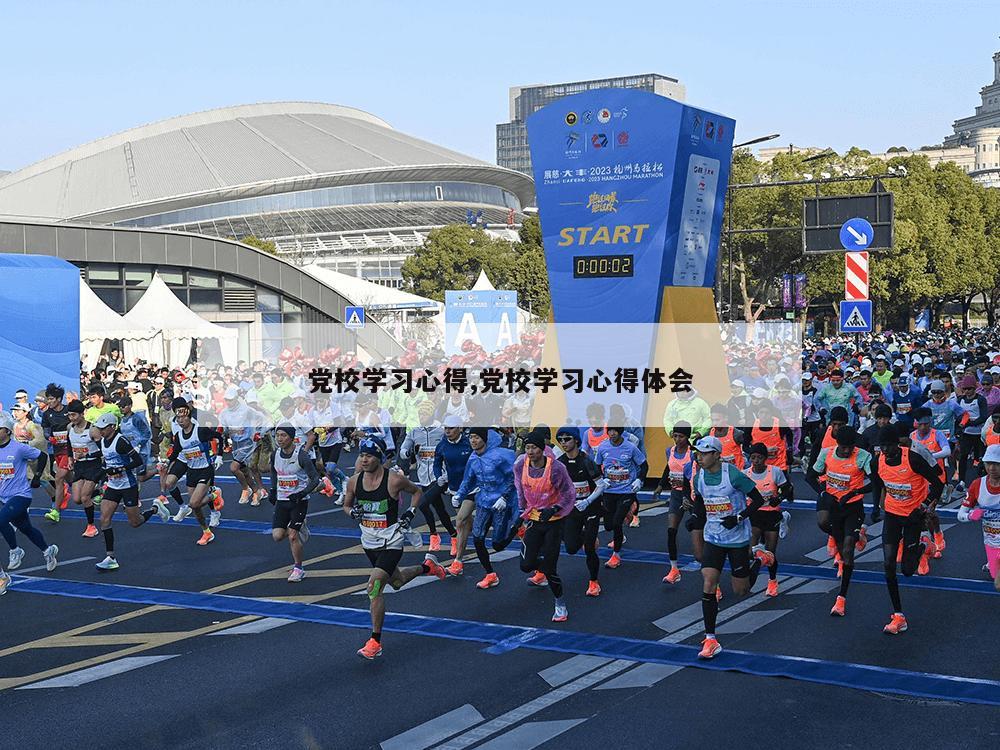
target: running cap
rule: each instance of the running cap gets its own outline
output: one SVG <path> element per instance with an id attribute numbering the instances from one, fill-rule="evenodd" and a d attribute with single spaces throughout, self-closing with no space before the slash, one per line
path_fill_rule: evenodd
<path id="1" fill-rule="evenodd" d="M 751 456 L 755 455 L 755 454 L 764 456 L 766 458 L 768 454 L 768 450 L 766 445 L 761 442 L 757 442 L 752 445 L 749 450 L 748 455 Z"/>
<path id="2" fill-rule="evenodd" d="M 295 434 L 295 427 L 289 423 L 285 422 L 278 424 L 275 428 L 276 431 L 280 430 L 286 433 L 290 437 L 294 438 Z"/>
<path id="3" fill-rule="evenodd" d="M 909 386 L 911 381 L 910 379 L 910 375 L 906 373 L 901 373 L 898 378 L 898 386 Z"/>
<path id="4" fill-rule="evenodd" d="M 487 427 L 480 427 L 476 426 L 469 429 L 470 436 L 475 435 L 485 442 L 487 441 L 489 431 Z"/>
<path id="5" fill-rule="evenodd" d="M 1000 444 L 994 444 L 987 447 L 982 460 L 987 463 L 1000 463 Z"/>
<path id="6" fill-rule="evenodd" d="M 10 415 L 6 413 L 0 412 L 0 429 L 6 429 L 10 431 L 14 429 L 14 420 Z"/>
<path id="7" fill-rule="evenodd" d="M 572 425 L 567 425 L 559 428 L 556 435 L 557 439 L 563 435 L 567 435 L 576 440 L 579 445 L 582 441 L 579 428 Z"/>
<path id="8" fill-rule="evenodd" d="M 164 384 L 164 381 L 165 382 L 163 377 L 158 376 L 154 378 L 154 383 L 157 384 Z"/>
<path id="9" fill-rule="evenodd" d="M 849 420 L 846 408 L 842 406 L 835 406 L 830 411 L 829 418 L 831 422 L 847 423 Z"/>
<path id="10" fill-rule="evenodd" d="M 418 416 L 431 415 L 435 412 L 435 406 L 430 400 L 421 402 L 418 406 L 417 409 Z"/>
<path id="11" fill-rule="evenodd" d="M 526 434 L 523 440 L 525 445 L 532 445 L 544 450 L 546 443 L 544 433 L 537 429 L 535 429 Z"/>
<path id="12" fill-rule="evenodd" d="M 960 381 L 959 386 L 961 388 L 975 388 L 978 384 L 976 380 L 972 375 L 968 375 Z"/>
<path id="13" fill-rule="evenodd" d="M 461 421 L 458 416 L 453 414 L 450 414 L 445 416 L 442 422 L 442 426 L 445 428 L 452 428 L 461 427 L 462 425 Z"/>
<path id="14" fill-rule="evenodd" d="M 698 452 L 711 452 L 713 451 L 721 453 L 722 451 L 722 445 L 720 440 L 713 436 L 707 436 L 698 440 L 693 448 Z"/>
<path id="15" fill-rule="evenodd" d="M 370 436 L 360 442 L 359 449 L 359 454 L 367 454 L 376 456 L 380 461 L 383 460 L 386 452 L 386 446 L 379 437 Z"/>
<path id="16" fill-rule="evenodd" d="M 303 399 L 307 398 L 307 394 L 301 389 L 295 389 L 291 394 L 291 399 L 297 399 L 301 398 Z"/>
<path id="17" fill-rule="evenodd" d="M 97 417 L 94 423 L 94 427 L 101 429 L 108 427 L 117 426 L 118 422 L 117 417 L 111 412 L 106 412 Z"/>
<path id="18" fill-rule="evenodd" d="M 743 381 L 739 379 L 736 379 L 731 382 L 731 387 L 741 388 L 741 389 L 745 387 L 745 385 Z"/>
<path id="19" fill-rule="evenodd" d="M 27 412 L 29 407 L 25 404 L 19 403 L 15 403 L 11 406 L 10 410 L 12 414 L 14 411 Z"/>
<path id="20" fill-rule="evenodd" d="M 224 398 L 228 400 L 233 400 L 239 398 L 239 389 L 236 385 L 232 385 L 227 388 L 224 394 Z"/>
<path id="21" fill-rule="evenodd" d="M 938 392 L 945 392 L 945 383 L 941 380 L 933 380 L 930 385 L 929 389 L 931 393 Z"/>
<path id="22" fill-rule="evenodd" d="M 753 398 L 760 399 L 766 399 L 768 396 L 768 392 L 764 389 L 759 387 L 752 390 L 751 394 Z"/>
<path id="23" fill-rule="evenodd" d="M 813 379 L 813 375 L 812 373 L 808 371 L 804 371 L 802 374 L 802 379 L 807 381 L 811 381 Z"/>
<path id="24" fill-rule="evenodd" d="M 141 389 L 141 387 L 140 383 L 133 381 L 128 383 L 127 388 L 131 390 L 137 390 Z"/>

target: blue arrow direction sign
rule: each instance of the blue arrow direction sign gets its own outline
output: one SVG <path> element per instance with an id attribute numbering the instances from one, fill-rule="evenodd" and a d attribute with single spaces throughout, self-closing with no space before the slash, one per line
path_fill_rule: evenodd
<path id="1" fill-rule="evenodd" d="M 867 248 L 874 241 L 874 231 L 872 225 L 866 220 L 862 218 L 856 217 L 850 219 L 843 224 L 840 231 L 840 240 L 842 245 L 846 250 L 855 251 L 861 251 Z"/>
<path id="2" fill-rule="evenodd" d="M 363 329 L 365 325 L 365 311 L 364 307 L 358 306 L 347 306 L 345 309 L 345 320 L 344 324 L 347 329 Z"/>
<path id="3" fill-rule="evenodd" d="M 868 300 L 858 300 L 850 301 L 844 300 L 840 306 L 840 332 L 845 333 L 866 333 L 872 331 L 872 302 Z"/>

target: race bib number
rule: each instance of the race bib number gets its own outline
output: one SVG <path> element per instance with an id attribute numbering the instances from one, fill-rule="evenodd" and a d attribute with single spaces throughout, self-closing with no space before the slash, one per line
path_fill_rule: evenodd
<path id="1" fill-rule="evenodd" d="M 902 402 L 897 405 L 897 413 L 901 414 L 905 414 L 909 412 L 912 408 L 912 404 L 908 402 Z"/>
<path id="2" fill-rule="evenodd" d="M 575 491 L 578 498 L 584 498 L 590 495 L 590 487 L 588 482 L 574 482 Z"/>
<path id="3" fill-rule="evenodd" d="M 190 449 L 183 451 L 183 457 L 186 462 L 190 462 L 195 461 L 199 459 L 204 455 L 202 449 Z"/>
<path id="4" fill-rule="evenodd" d="M 670 487 L 674 490 L 683 490 L 684 482 L 684 476 L 683 472 L 675 472 L 671 471 L 669 474 Z"/>
<path id="5" fill-rule="evenodd" d="M 778 446 L 768 446 L 767 450 L 768 454 L 768 458 L 772 459 L 777 457 L 778 451 Z"/>
<path id="6" fill-rule="evenodd" d="M 58 443 L 63 444 L 68 441 L 68 431 L 53 431 L 52 436 Z"/>
<path id="7" fill-rule="evenodd" d="M 89 451 L 87 447 L 83 447 L 73 446 L 73 455 L 74 459 L 80 460 L 84 460 L 90 455 Z"/>
<path id="8" fill-rule="evenodd" d="M 0 463 L 0 480 L 7 479 L 13 477 L 15 472 L 14 464 L 9 462 Z"/>
<path id="9" fill-rule="evenodd" d="M 298 485 L 298 478 L 284 478 L 278 477 L 278 489 L 281 491 L 290 492 L 294 492 Z"/>
<path id="10" fill-rule="evenodd" d="M 908 500 L 911 494 L 912 486 L 908 483 L 885 482 L 884 484 L 887 493 L 897 500 L 902 501 Z"/>
<path id="11" fill-rule="evenodd" d="M 733 514 L 733 503 L 729 500 L 719 500 L 710 502 L 706 497 L 705 502 L 706 514 L 712 516 L 723 517 Z"/>
<path id="12" fill-rule="evenodd" d="M 848 489 L 850 481 L 850 477 L 847 475 L 831 472 L 828 470 L 826 474 L 827 478 L 827 483 L 828 489 L 832 489 L 840 491 L 845 491 Z"/>
<path id="13" fill-rule="evenodd" d="M 432 460 L 435 455 L 435 449 L 431 448 L 421 448 L 418 452 L 418 458 L 425 461 Z"/>
<path id="14" fill-rule="evenodd" d="M 608 480 L 613 483 L 622 483 L 628 481 L 630 475 L 628 471 L 618 469 L 620 470 L 609 470 L 607 473 Z"/>

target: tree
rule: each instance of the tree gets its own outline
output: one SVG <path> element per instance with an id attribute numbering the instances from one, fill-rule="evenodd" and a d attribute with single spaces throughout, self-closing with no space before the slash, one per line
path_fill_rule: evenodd
<path id="1" fill-rule="evenodd" d="M 248 235 L 240 238 L 231 238 L 243 244 L 248 245 L 268 254 L 278 256 L 277 245 L 272 241 L 264 240 L 252 235 Z"/>

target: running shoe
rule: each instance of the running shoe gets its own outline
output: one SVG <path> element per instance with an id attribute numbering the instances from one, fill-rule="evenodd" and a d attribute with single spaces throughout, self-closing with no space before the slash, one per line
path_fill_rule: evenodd
<path id="1" fill-rule="evenodd" d="M 447 573 L 452 576 L 459 576 L 463 574 L 464 570 L 464 565 L 461 561 L 456 559 L 452 563 L 447 569 Z"/>
<path id="2" fill-rule="evenodd" d="M 379 642 L 378 642 L 372 638 L 367 641 L 363 647 L 356 652 L 360 656 L 369 660 L 373 660 L 382 655 L 382 648 Z"/>
<path id="3" fill-rule="evenodd" d="M 47 571 L 50 572 L 54 570 L 58 564 L 57 557 L 59 550 L 58 546 L 53 544 L 48 546 L 43 552 L 43 557 L 45 561 L 45 566 Z"/>
<path id="4" fill-rule="evenodd" d="M 10 550 L 9 559 L 8 570 L 15 570 L 20 567 L 25 554 L 23 548 L 17 547 Z"/>
<path id="5" fill-rule="evenodd" d="M 344 502 L 343 497 L 342 495 L 338 495 L 334 501 L 335 506 L 343 506 Z"/>
<path id="6" fill-rule="evenodd" d="M 832 536 L 828 536 L 827 547 L 828 556 L 832 557 L 838 553 L 836 542 Z"/>
<path id="7" fill-rule="evenodd" d="M 955 486 L 952 493 L 952 499 L 959 499 L 964 498 L 967 494 L 967 490 L 966 486 L 964 482 L 958 482 Z"/>
<path id="8" fill-rule="evenodd" d="M 335 490 L 331 481 L 328 477 L 323 477 L 321 483 L 322 486 L 320 490 L 320 493 L 329 497 L 333 497 Z"/>
<path id="9" fill-rule="evenodd" d="M 209 496 L 214 510 L 221 511 L 225 504 L 222 492 L 218 487 L 213 486 L 210 490 L 210 494 Z"/>
<path id="10" fill-rule="evenodd" d="M 290 574 L 287 579 L 288 582 L 298 582 L 302 581 L 305 576 L 305 572 L 303 568 L 296 566 L 294 566 Z"/>
<path id="11" fill-rule="evenodd" d="M 476 584 L 476 587 L 483 590 L 499 585 L 499 576 L 494 572 L 486 574 L 482 580 Z"/>
<path id="12" fill-rule="evenodd" d="M 918 563 L 917 574 L 921 576 L 927 575 L 930 571 L 929 559 L 933 553 L 934 546 L 929 537 L 924 534 L 922 541 L 924 548 Z"/>
<path id="13" fill-rule="evenodd" d="M 699 658 L 704 659 L 712 659 L 722 651 L 721 644 L 713 637 L 706 637 L 702 643 L 702 648 L 698 655 Z"/>
<path id="14" fill-rule="evenodd" d="M 94 505 L 99 507 L 103 499 L 103 490 L 96 490 L 92 495 L 92 501 Z"/>
<path id="15" fill-rule="evenodd" d="M 529 585 L 537 587 L 544 587 L 548 585 L 547 577 L 540 571 L 536 570 L 533 575 L 527 578 L 526 580 Z"/>
<path id="16" fill-rule="evenodd" d="M 423 546 L 423 541 L 421 533 L 417 530 L 411 529 L 405 532 L 406 544 L 418 549 Z"/>
<path id="17" fill-rule="evenodd" d="M 259 489 L 259 501 L 268 500 L 269 496 L 269 492 L 264 488 Z"/>
<path id="18" fill-rule="evenodd" d="M 602 590 L 600 585 L 598 581 L 594 580 L 589 582 L 588 587 L 586 592 L 586 596 L 591 597 L 596 597 L 600 596 Z"/>
<path id="19" fill-rule="evenodd" d="M 681 578 L 681 574 L 678 568 L 672 566 L 670 570 L 662 580 L 663 583 L 674 584 L 678 582 Z"/>
<path id="20" fill-rule="evenodd" d="M 720 586 L 716 586 L 716 597 L 717 601 L 721 601 L 723 598 L 723 593 Z"/>
<path id="21" fill-rule="evenodd" d="M 193 511 L 188 504 L 182 504 L 177 513 L 173 517 L 174 522 L 181 522 L 190 515 Z"/>
<path id="22" fill-rule="evenodd" d="M 0 597 L 6 593 L 7 589 L 11 582 L 11 578 L 5 571 L 0 571 Z"/>
<path id="23" fill-rule="evenodd" d="M 763 547 L 763 545 L 758 545 L 754 550 L 754 556 L 761 561 L 761 568 L 768 567 L 774 564 L 775 558 L 773 553 Z"/>
<path id="24" fill-rule="evenodd" d="M 60 514 L 59 510 L 54 507 L 44 514 L 44 518 L 48 520 L 53 523 L 58 523 L 60 520 Z"/>
<path id="25" fill-rule="evenodd" d="M 936 559 L 940 559 L 946 547 L 946 542 L 942 531 L 934 534 L 933 540 L 936 548 L 933 557 Z"/>
<path id="26" fill-rule="evenodd" d="M 890 634 L 898 634 L 904 632 L 908 629 L 906 618 L 901 614 L 893 614 L 889 623 L 883 627 L 883 632 Z"/>
<path id="27" fill-rule="evenodd" d="M 613 569 L 620 567 L 621 563 L 621 559 L 618 553 L 613 553 L 606 563 L 605 562 L 605 567 Z"/>
<path id="28" fill-rule="evenodd" d="M 221 521 L 221 513 L 216 510 L 211 510 L 209 517 L 209 526 L 213 528 L 218 527 Z"/>
<path id="29" fill-rule="evenodd" d="M 566 622 L 568 619 L 568 608 L 563 604 L 556 604 L 555 606 L 554 613 L 551 619 L 552 622 Z"/>
<path id="30" fill-rule="evenodd" d="M 169 521 L 170 517 L 170 512 L 168 508 L 161 498 L 157 498 L 152 501 L 152 503 L 161 521 L 165 523 Z"/>
<path id="31" fill-rule="evenodd" d="M 260 502 L 260 490 L 252 490 L 250 502 L 251 506 L 255 507 L 259 506 Z"/>
<path id="32" fill-rule="evenodd" d="M 845 617 L 846 601 L 846 597 L 837 595 L 835 603 L 830 612 L 831 616 Z"/>
<path id="33" fill-rule="evenodd" d="M 424 564 L 427 568 L 426 575 L 437 577 L 439 580 L 443 580 L 447 576 L 447 572 L 444 567 L 440 565 L 436 557 L 430 554 L 425 554 Z"/>
<path id="34" fill-rule="evenodd" d="M 99 532 L 95 525 L 89 523 L 82 535 L 82 536 L 86 538 L 93 538 L 97 536 Z"/>
<path id="35" fill-rule="evenodd" d="M 770 579 L 768 582 L 766 592 L 766 596 L 770 597 L 774 597 L 778 595 L 779 591 L 778 583 L 777 579 Z"/>
<path id="36" fill-rule="evenodd" d="M 458 553 L 458 543 L 457 536 L 453 535 L 452 534 L 450 542 L 450 556 L 454 558 Z"/>
<path id="37" fill-rule="evenodd" d="M 523 540 L 527 529 L 522 525 L 518 527 L 516 532 L 516 536 L 519 540 Z"/>
<path id="38" fill-rule="evenodd" d="M 243 505 L 249 503 L 251 495 L 251 491 L 248 489 L 242 489 L 238 504 Z"/>
<path id="39" fill-rule="evenodd" d="M 439 534 L 431 534 L 429 538 L 429 542 L 428 551 L 433 552 L 440 551 L 441 547 L 441 539 Z"/>
<path id="40" fill-rule="evenodd" d="M 789 511 L 783 510 L 781 516 L 781 520 L 779 524 L 779 538 L 783 539 L 787 537 L 790 527 L 791 515 Z"/>
<path id="41" fill-rule="evenodd" d="M 862 552 L 866 547 L 868 542 L 867 535 L 867 528 L 865 525 L 861 525 L 859 533 L 859 536 L 855 544 L 855 548 L 857 552 Z"/>
<path id="42" fill-rule="evenodd" d="M 309 531 L 307 520 L 303 522 L 301 527 L 298 531 L 298 536 L 301 544 L 305 545 L 308 541 L 310 537 L 310 529 Z"/>
<path id="43" fill-rule="evenodd" d="M 95 565 L 96 568 L 101 571 L 111 571 L 119 569 L 119 565 L 116 559 L 113 556 L 109 555 L 103 560 Z"/>
<path id="44" fill-rule="evenodd" d="M 205 546 L 210 543 L 215 539 L 214 533 L 210 530 L 206 528 L 197 543 L 200 546 Z"/>
<path id="45" fill-rule="evenodd" d="M 638 515 L 632 515 L 632 517 L 628 524 L 630 528 L 638 528 L 640 525 L 640 520 Z"/>
<path id="46" fill-rule="evenodd" d="M 896 561 L 898 563 L 902 562 L 903 550 L 902 542 L 900 542 L 897 550 Z"/>

